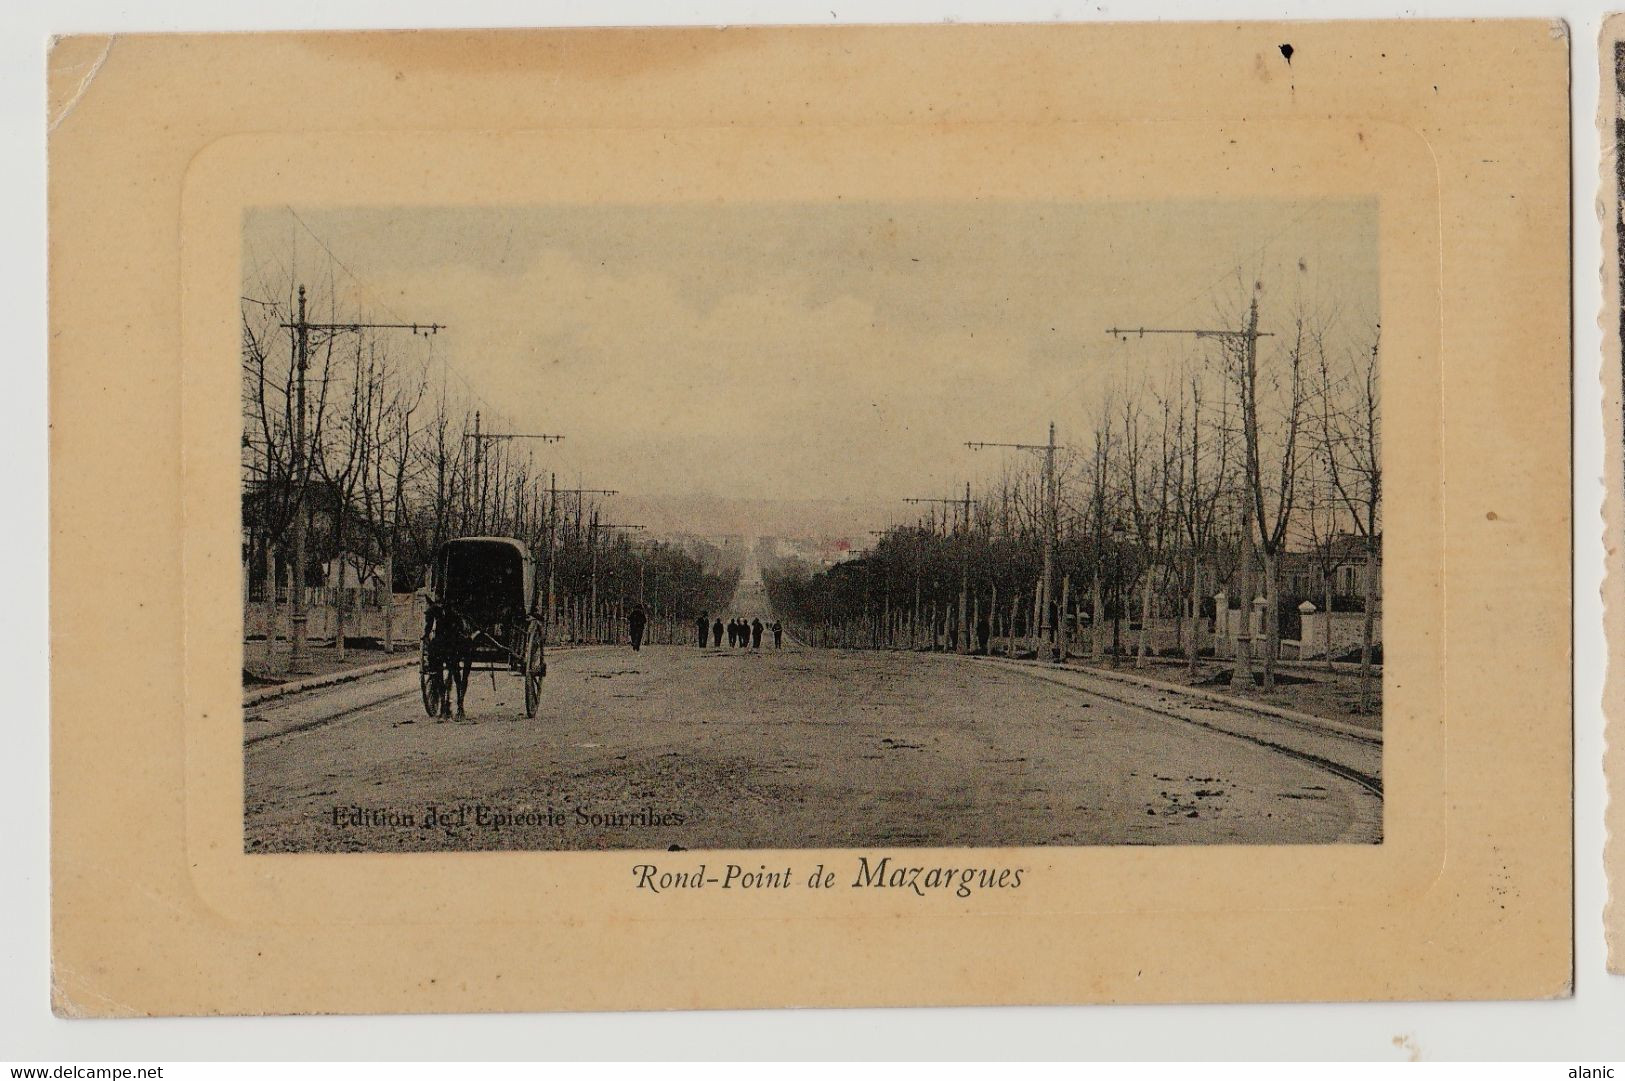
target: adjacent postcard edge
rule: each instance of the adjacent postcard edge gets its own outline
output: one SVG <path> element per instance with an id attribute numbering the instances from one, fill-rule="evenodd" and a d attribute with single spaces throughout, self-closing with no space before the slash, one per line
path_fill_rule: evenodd
<path id="1" fill-rule="evenodd" d="M 1622 353 L 1620 277 L 1621 193 L 1617 171 L 1619 154 L 1615 128 L 1620 116 L 1620 95 L 1613 48 L 1625 38 L 1625 13 L 1606 17 L 1599 38 L 1600 89 L 1597 126 L 1601 145 L 1596 211 L 1601 219 L 1604 248 L 1600 265 L 1604 302 L 1598 315 L 1603 343 L 1600 374 L 1604 414 L 1603 527 L 1605 562 L 1601 589 L 1606 639 L 1606 670 L 1603 701 L 1605 798 L 1603 863 L 1608 893 L 1602 914 L 1610 972 L 1625 974 L 1625 802 L 1625 575 L 1617 564 L 1625 548 L 1625 384 L 1625 357 Z"/>

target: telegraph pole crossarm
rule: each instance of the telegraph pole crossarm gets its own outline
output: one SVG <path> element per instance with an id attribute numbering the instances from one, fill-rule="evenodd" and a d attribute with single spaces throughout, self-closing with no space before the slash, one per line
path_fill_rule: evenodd
<path id="1" fill-rule="evenodd" d="M 1202 328 L 1123 328 L 1113 327 L 1107 328 L 1106 333 L 1121 340 L 1126 340 L 1131 336 L 1143 337 L 1149 334 L 1188 335 L 1200 338 L 1238 338 L 1242 339 L 1273 336 L 1273 332 L 1259 332 L 1251 333 L 1246 330 L 1212 329 Z"/>
<path id="2" fill-rule="evenodd" d="M 485 527 L 484 515 L 486 490 L 483 467 L 483 448 L 486 442 L 512 440 L 536 440 L 546 443 L 558 443 L 566 437 L 555 434 L 497 433 L 481 431 L 481 413 L 476 411 L 473 432 L 464 432 L 464 441 L 472 440 L 474 444 L 474 462 L 475 484 L 478 495 L 478 529 L 483 531 Z"/>
<path id="3" fill-rule="evenodd" d="M 967 611 L 969 550 L 962 534 L 957 545 L 959 550 L 961 575 L 959 600 L 957 612 L 959 649 L 962 653 L 967 651 L 971 628 Z M 911 504 L 924 504 L 952 506 L 956 509 L 955 529 L 968 534 L 970 530 L 971 513 L 970 482 L 966 481 L 964 498 L 919 497 L 905 498 L 903 502 Z"/>
<path id="4" fill-rule="evenodd" d="M 556 600 L 555 547 L 558 524 L 557 505 L 559 494 L 579 496 L 593 494 L 612 496 L 619 494 L 616 490 L 583 488 L 559 489 L 556 484 L 556 473 L 550 475 L 547 547 L 547 617 L 549 626 L 554 617 Z"/>
<path id="5" fill-rule="evenodd" d="M 416 323 L 348 322 L 326 323 L 316 323 L 301 320 L 293 323 L 287 322 L 280 323 L 285 328 L 295 329 L 302 326 L 306 331 L 322 331 L 335 333 L 348 332 L 357 332 L 363 329 L 406 329 L 417 335 L 428 336 L 442 329 L 447 329 L 446 325 L 433 323 L 422 324 Z"/>
<path id="6" fill-rule="evenodd" d="M 465 433 L 465 439 L 490 440 L 499 440 L 520 439 L 539 440 L 551 443 L 561 442 L 566 437 L 558 434 L 499 433 L 480 433 Z"/>
<path id="7" fill-rule="evenodd" d="M 956 508 L 956 520 L 959 507 L 964 506 L 964 501 L 958 498 L 924 497 L 911 497 L 901 500 L 906 503 L 916 505 L 935 505 L 952 506 Z"/>
<path id="8" fill-rule="evenodd" d="M 1242 601 L 1240 630 L 1237 636 L 1236 658 L 1231 677 L 1231 686 L 1250 686 L 1252 682 L 1251 670 L 1252 652 L 1251 604 L 1253 564 L 1256 558 L 1253 532 L 1255 523 L 1252 499 L 1243 499 L 1241 578 Z M 1249 308 L 1247 326 L 1237 329 L 1188 328 L 1109 328 L 1105 332 L 1126 342 L 1131 334 L 1143 337 L 1148 334 L 1183 335 L 1240 342 L 1245 351 L 1245 362 L 1250 372 L 1256 364 L 1257 339 L 1275 335 L 1258 330 L 1258 301 L 1256 291 Z"/>
<path id="9" fill-rule="evenodd" d="M 589 611 L 596 627 L 599 618 L 597 594 L 598 548 L 595 538 L 599 530 L 643 530 L 645 526 L 638 524 L 602 522 L 594 519 L 591 524 L 591 531 L 589 537 L 589 546 L 591 553 L 590 590 Z"/>
<path id="10" fill-rule="evenodd" d="M 1050 607 L 1053 596 L 1052 580 L 1053 576 L 1054 552 L 1058 539 L 1058 494 L 1055 464 L 1056 452 L 1067 448 L 1055 442 L 1056 428 L 1054 421 L 1049 423 L 1048 439 L 1045 445 L 1009 442 L 969 441 L 964 444 L 970 450 L 977 451 L 987 448 L 997 448 L 1039 452 L 1044 453 L 1044 511 L 1045 525 L 1042 541 L 1042 563 L 1041 578 L 1037 593 L 1034 625 L 1039 634 L 1035 644 L 1035 659 L 1040 644 L 1049 638 L 1054 629 L 1050 621 Z M 1061 660 L 1058 644 L 1053 656 L 1058 664 Z M 969 494 L 967 490 L 967 517 Z"/>
<path id="11" fill-rule="evenodd" d="M 357 321 L 337 323 L 314 323 L 306 320 L 306 290 L 302 284 L 298 286 L 297 319 L 279 323 L 293 336 L 297 374 L 295 440 L 293 451 L 292 476 L 297 484 L 293 517 L 293 594 L 290 615 L 290 671 L 298 675 L 307 669 L 306 644 L 307 615 L 305 602 L 306 490 L 308 486 L 306 442 L 306 379 L 309 366 L 310 333 L 314 331 L 334 334 L 367 330 L 409 330 L 415 335 L 429 336 L 447 327 L 437 323 L 386 323 Z"/>

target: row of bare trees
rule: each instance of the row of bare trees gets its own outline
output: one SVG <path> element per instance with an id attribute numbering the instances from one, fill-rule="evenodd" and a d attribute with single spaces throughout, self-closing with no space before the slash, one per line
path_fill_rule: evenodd
<path id="1" fill-rule="evenodd" d="M 790 564 L 767 569 L 775 607 L 810 641 L 841 645 L 979 649 L 982 632 L 1012 652 L 1021 638 L 1035 654 L 1119 656 L 1123 623 L 1133 626 L 1136 665 L 1155 652 L 1150 629 L 1166 619 L 1174 630 L 1173 648 L 1194 670 L 1199 656 L 1223 645 L 1203 641 L 1217 617 L 1213 596 L 1222 589 L 1241 606 L 1234 618 L 1246 620 L 1258 597 L 1265 601 L 1261 643 L 1244 630 L 1236 678 L 1252 680 L 1251 662 L 1258 661 L 1265 690 L 1274 690 L 1283 621 L 1311 586 L 1328 614 L 1323 652 L 1331 655 L 1330 612 L 1336 603 L 1364 609 L 1360 659 L 1367 709 L 1376 639 L 1381 534 L 1380 330 L 1375 322 L 1296 306 L 1268 336 L 1245 331 L 1208 336 L 1192 351 L 1164 358 L 1156 376 L 1116 383 L 1091 404 L 1089 426 L 1057 455 L 1053 517 L 1040 463 L 1017 459 L 967 504 L 888 531 L 863 556 L 822 571 Z M 1047 591 L 1042 580 L 1042 540 L 1054 523 L 1055 576 Z M 1358 596 L 1333 596 L 1345 567 L 1359 580 Z M 1230 324 L 1257 330 L 1257 297 Z"/>
<path id="2" fill-rule="evenodd" d="M 283 300 L 243 297 L 242 304 L 243 506 L 247 589 L 274 607 L 293 581 L 291 536 L 296 507 L 305 514 L 306 581 L 331 583 L 319 597 L 335 605 L 335 639 L 342 650 L 349 611 L 363 583 L 377 582 L 387 624 L 394 617 L 386 595 L 416 589 L 441 542 L 458 536 L 495 535 L 524 539 L 540 562 L 540 580 L 548 584 L 548 617 L 579 638 L 610 635 L 632 605 L 643 604 L 656 622 L 677 624 L 726 604 L 737 580 L 738 566 L 704 543 L 638 544 L 606 525 L 599 499 L 575 486 L 560 492 L 556 475 L 537 466 L 533 448 L 517 441 L 478 437 L 481 406 L 417 338 L 362 328 L 310 333 L 303 454 L 296 445 L 296 345 L 289 329 L 292 306 Z"/>

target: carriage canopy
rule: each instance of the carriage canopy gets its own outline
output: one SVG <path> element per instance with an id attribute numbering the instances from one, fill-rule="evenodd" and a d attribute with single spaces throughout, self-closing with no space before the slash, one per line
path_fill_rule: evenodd
<path id="1" fill-rule="evenodd" d="M 527 548 L 522 542 L 509 538 L 478 537 L 449 540 L 442 545 L 434 562 L 432 587 L 436 595 L 449 605 L 481 622 L 499 622 L 529 611 L 535 597 L 535 569 Z"/>

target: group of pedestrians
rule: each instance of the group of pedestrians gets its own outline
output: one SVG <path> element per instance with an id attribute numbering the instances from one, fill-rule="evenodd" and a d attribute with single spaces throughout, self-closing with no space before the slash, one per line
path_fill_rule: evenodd
<path id="1" fill-rule="evenodd" d="M 759 617 L 748 620 L 739 617 L 731 618 L 726 624 L 719 618 L 712 621 L 707 613 L 696 618 L 695 625 L 698 646 L 703 649 L 709 641 L 713 648 L 720 648 L 725 633 L 730 647 L 760 649 L 765 632 L 771 632 L 774 649 L 782 648 L 782 624 L 776 620 L 769 624 L 764 624 Z"/>
<path id="2" fill-rule="evenodd" d="M 730 647 L 760 649 L 764 633 L 771 632 L 774 649 L 782 648 L 782 624 L 777 620 L 765 625 L 759 617 L 748 621 L 742 618 L 732 618 L 725 625 L 720 618 L 712 622 L 707 612 L 697 617 L 695 624 L 699 648 L 705 648 L 709 638 L 715 648 L 720 648 L 725 632 Z M 630 643 L 633 651 L 640 651 L 647 624 L 647 615 L 642 605 L 635 605 L 628 614 L 627 619 Z"/>

